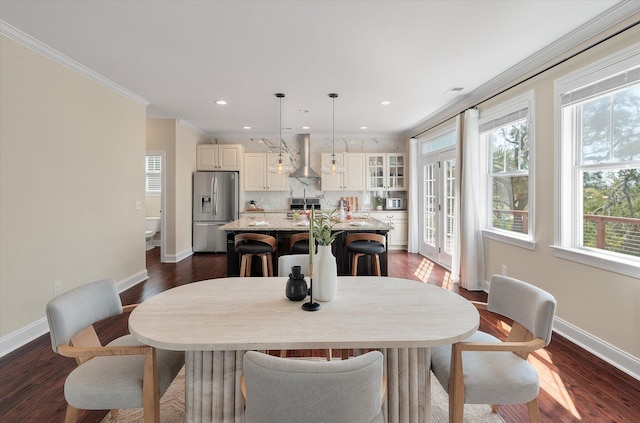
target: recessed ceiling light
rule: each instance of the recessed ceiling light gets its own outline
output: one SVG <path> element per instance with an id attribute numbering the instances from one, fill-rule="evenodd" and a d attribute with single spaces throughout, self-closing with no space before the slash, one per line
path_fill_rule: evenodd
<path id="1" fill-rule="evenodd" d="M 215 103 L 219 105 L 225 105 L 228 103 L 224 100 L 217 100 Z"/>
<path id="2" fill-rule="evenodd" d="M 242 128 L 247 130 L 252 128 L 249 126 L 242 126 L 244 127 Z"/>
<path id="3" fill-rule="evenodd" d="M 367 126 L 361 126 L 360 129 L 364 130 L 368 128 Z"/>
<path id="4" fill-rule="evenodd" d="M 306 130 L 310 128 L 309 126 L 304 126 L 301 128 Z"/>
<path id="5" fill-rule="evenodd" d="M 386 100 L 383 101 L 379 104 L 386 106 L 386 105 L 390 105 L 391 103 L 390 101 Z"/>
<path id="6" fill-rule="evenodd" d="M 300 109 L 299 112 L 302 113 L 309 113 L 309 110 Z"/>

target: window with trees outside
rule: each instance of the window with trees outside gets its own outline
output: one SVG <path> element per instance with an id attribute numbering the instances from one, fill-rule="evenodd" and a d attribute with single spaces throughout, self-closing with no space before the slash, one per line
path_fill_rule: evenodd
<path id="1" fill-rule="evenodd" d="M 560 171 L 562 188 L 560 218 L 560 231 L 557 242 L 560 246 L 579 250 L 603 261 L 607 260 L 617 262 L 621 265 L 598 266 L 639 277 L 640 271 L 640 54 L 636 53 L 630 60 L 614 60 L 612 67 L 605 66 L 587 73 L 586 78 L 555 82 L 560 111 L 560 123 L 559 148 L 562 158 Z M 602 70 L 610 72 L 603 78 Z M 592 260 L 587 264 L 598 264 Z"/>
<path id="2" fill-rule="evenodd" d="M 161 162 L 162 156 L 149 155 L 145 157 L 145 164 L 146 174 L 145 183 L 146 195 L 160 195 L 161 191 Z"/>
<path id="3" fill-rule="evenodd" d="M 487 155 L 487 197 L 489 209 L 487 215 L 489 219 L 486 223 L 486 229 L 505 237 L 532 241 L 532 188 L 532 143 L 531 106 L 533 102 L 533 93 L 530 92 L 496 108 L 481 113 L 479 121 L 480 138 Z M 521 245 L 533 248 L 533 243 Z"/>

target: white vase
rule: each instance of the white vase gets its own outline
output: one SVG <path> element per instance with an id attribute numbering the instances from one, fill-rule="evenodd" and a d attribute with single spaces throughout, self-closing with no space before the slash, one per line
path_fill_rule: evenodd
<path id="1" fill-rule="evenodd" d="M 322 301 L 330 301 L 335 297 L 337 289 L 337 269 L 336 258 L 332 255 L 331 245 L 328 246 L 318 245 L 313 267 L 313 296 L 315 300 Z"/>

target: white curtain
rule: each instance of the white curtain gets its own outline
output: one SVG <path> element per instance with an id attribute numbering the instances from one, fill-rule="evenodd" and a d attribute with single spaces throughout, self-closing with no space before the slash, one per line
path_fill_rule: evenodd
<path id="1" fill-rule="evenodd" d="M 456 283 L 460 282 L 460 264 L 461 245 L 460 238 L 460 212 L 461 190 L 461 172 L 463 160 L 462 159 L 462 120 L 459 114 L 456 118 L 456 133 L 457 138 L 455 152 L 457 175 L 455 179 L 454 196 L 455 200 L 453 214 L 454 212 L 454 235 L 452 255 L 451 274 L 452 281 Z"/>
<path id="2" fill-rule="evenodd" d="M 421 233 L 418 220 L 419 205 L 418 188 L 419 187 L 418 180 L 419 171 L 418 170 L 418 144 L 416 138 L 411 138 L 409 142 L 409 182 L 408 209 L 408 247 L 407 249 L 409 253 L 419 253 L 419 234 Z"/>
<path id="3" fill-rule="evenodd" d="M 484 191 L 481 181 L 486 180 L 482 176 L 482 171 L 485 156 L 481 153 L 478 125 L 478 109 L 469 109 L 464 112 L 462 138 L 462 162 L 458 162 L 461 170 L 460 225 L 460 285 L 465 288 L 471 290 L 481 289 L 481 283 L 484 278 L 484 253 L 481 226 L 484 221 L 484 211 L 482 197 Z"/>

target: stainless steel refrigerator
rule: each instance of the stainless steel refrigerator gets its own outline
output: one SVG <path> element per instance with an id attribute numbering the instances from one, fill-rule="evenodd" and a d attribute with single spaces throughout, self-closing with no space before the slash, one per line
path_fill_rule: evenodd
<path id="1" fill-rule="evenodd" d="M 221 226 L 239 218 L 239 176 L 238 172 L 195 172 L 193 176 L 193 252 L 226 252 L 226 232 L 219 230 Z"/>

